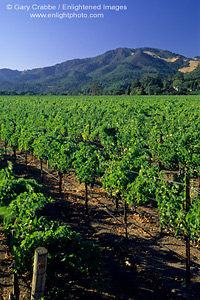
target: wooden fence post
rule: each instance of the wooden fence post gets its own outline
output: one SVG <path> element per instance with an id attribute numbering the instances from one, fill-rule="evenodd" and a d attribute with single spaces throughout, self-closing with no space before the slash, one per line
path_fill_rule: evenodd
<path id="1" fill-rule="evenodd" d="M 47 259 L 48 250 L 47 249 L 43 247 L 40 247 L 35 250 L 34 262 L 33 277 L 32 283 L 31 300 L 38 300 L 42 297 L 44 296 L 45 281 L 46 277 Z"/>

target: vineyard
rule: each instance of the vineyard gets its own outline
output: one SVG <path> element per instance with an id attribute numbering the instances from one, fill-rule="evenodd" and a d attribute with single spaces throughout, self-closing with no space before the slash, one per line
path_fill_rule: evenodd
<path id="1" fill-rule="evenodd" d="M 157 244 L 157 238 L 167 233 L 172 237 L 182 241 L 185 245 L 185 253 L 181 254 L 185 262 L 184 284 L 188 288 L 195 280 L 191 271 L 190 251 L 193 247 L 197 253 L 200 246 L 200 206 L 199 199 L 200 187 L 200 96 L 101 96 L 97 97 L 35 96 L 1 96 L 0 101 L 0 134 L 2 159 L 9 158 L 14 164 L 22 157 L 27 168 L 30 160 L 37 161 L 37 165 L 40 170 L 40 180 L 45 182 L 46 173 L 57 181 L 59 195 L 64 195 L 68 192 L 78 192 L 77 188 L 69 184 L 72 174 L 81 185 L 83 192 L 76 202 L 76 206 L 84 207 L 83 218 L 92 216 L 94 207 L 100 205 L 114 222 L 119 225 L 121 235 L 127 243 L 132 237 L 147 240 L 152 237 Z M 49 250 L 49 265 L 57 265 L 56 274 L 49 274 L 48 283 L 52 300 L 61 297 L 64 282 L 90 277 L 93 288 L 97 290 L 106 289 L 100 278 L 103 274 L 100 250 L 93 242 L 82 240 L 80 236 L 68 226 L 63 225 L 45 216 L 45 209 L 54 202 L 41 185 L 33 180 L 15 179 L 12 164 L 7 165 L 3 166 L 0 175 L 0 203 L 4 216 L 3 226 L 8 246 L 15 262 L 15 272 L 20 273 L 29 271 L 33 263 L 34 248 L 45 245 Z M 156 216 L 156 225 L 159 229 L 156 234 L 145 235 L 143 231 L 139 233 L 131 229 L 130 223 L 138 210 L 145 212 L 150 221 Z M 103 192 L 107 202 L 91 201 L 93 190 L 98 198 L 97 190 Z M 65 276 L 58 282 L 58 273 L 65 268 Z M 168 249 L 161 242 L 158 247 Z M 148 231 L 154 231 L 149 224 Z M 126 259 L 126 265 L 132 264 Z M 56 281 L 57 290 L 53 287 Z"/>

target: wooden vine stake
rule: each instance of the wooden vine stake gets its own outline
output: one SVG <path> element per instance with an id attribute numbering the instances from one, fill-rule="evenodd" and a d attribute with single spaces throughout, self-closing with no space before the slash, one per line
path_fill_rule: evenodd
<path id="1" fill-rule="evenodd" d="M 88 215 L 88 186 L 86 182 L 85 185 L 85 214 Z"/>
<path id="2" fill-rule="evenodd" d="M 43 162 L 41 158 L 40 160 L 40 169 L 41 179 L 43 182 Z"/>
<path id="3" fill-rule="evenodd" d="M 63 193 L 62 192 L 62 179 L 63 175 L 61 171 L 59 170 L 58 169 L 59 183 L 59 194 Z"/>
<path id="4" fill-rule="evenodd" d="M 33 274 L 32 287 L 31 296 L 31 300 L 38 300 L 42 297 L 44 296 L 45 282 L 46 277 L 47 261 L 47 257 L 48 251 L 47 249 L 43 247 L 40 247 L 35 250 L 34 263 Z"/>
<path id="5" fill-rule="evenodd" d="M 16 148 L 17 147 L 13 146 L 13 161 L 15 164 L 16 160 Z"/>
<path id="6" fill-rule="evenodd" d="M 117 211 L 119 207 L 119 201 L 118 197 L 115 197 L 115 201 L 116 209 Z"/>
<path id="7" fill-rule="evenodd" d="M 4 148 L 5 146 L 4 152 L 5 157 L 7 155 L 7 142 L 5 140 L 5 143 Z M 6 157 L 5 158 L 4 156 L 4 161 L 6 161 Z"/>
<path id="8" fill-rule="evenodd" d="M 28 158 L 27 160 L 28 152 L 26 149 L 25 154 L 25 162 L 26 168 L 27 170 Z"/>
<path id="9" fill-rule="evenodd" d="M 19 288 L 18 281 L 18 277 L 16 273 L 13 273 L 13 299 L 19 300 Z"/>
<path id="10" fill-rule="evenodd" d="M 189 286 L 190 284 L 190 234 L 189 232 L 186 236 L 186 286 Z M 189 211 L 190 207 L 190 177 L 189 173 L 186 173 L 186 215 Z"/>
<path id="11" fill-rule="evenodd" d="M 127 222 L 127 218 L 128 208 L 128 204 L 125 200 L 124 203 L 124 217 L 125 231 L 125 239 L 128 240 L 128 235 Z"/>
<path id="12" fill-rule="evenodd" d="M 163 135 L 161 131 L 160 136 L 159 144 L 163 144 Z M 160 161 L 159 160 L 158 165 L 159 171 L 161 171 L 162 165 Z M 160 156 L 160 153 L 159 154 Z"/>

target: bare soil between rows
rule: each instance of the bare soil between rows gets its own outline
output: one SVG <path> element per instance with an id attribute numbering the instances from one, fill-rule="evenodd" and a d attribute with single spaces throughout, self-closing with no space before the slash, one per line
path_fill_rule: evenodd
<path id="1" fill-rule="evenodd" d="M 77 179 L 74 171 L 64 177 L 65 184 L 61 196 L 58 192 L 58 181 L 48 174 L 44 172 L 43 181 L 41 181 L 39 166 L 39 162 L 31 157 L 27 157 L 29 162 L 26 168 L 24 159 L 18 156 L 14 168 L 15 176 L 27 178 L 33 178 L 44 185 L 51 194 L 55 201 L 47 206 L 44 213 L 50 219 L 59 221 L 63 225 L 70 225 L 72 229 L 80 233 L 83 239 L 91 240 L 99 245 L 104 263 L 104 270 L 102 281 L 104 284 L 104 291 L 100 292 L 94 291 L 88 288 L 88 280 L 79 282 L 74 282 L 66 283 L 71 292 L 64 299 L 125 299 L 129 300 L 170 299 L 200 299 L 200 252 L 196 246 L 191 244 L 191 287 L 185 287 L 185 244 L 183 240 L 175 238 L 171 232 L 165 232 L 161 235 L 159 232 L 159 222 L 157 208 L 150 203 L 147 206 L 139 208 L 135 211 L 129 206 L 128 222 L 129 226 L 128 233 L 129 239 L 125 240 L 125 229 L 123 223 L 123 205 L 121 203 L 117 212 L 115 204 L 102 188 L 99 181 L 93 188 L 89 188 L 89 215 L 85 216 L 84 199 L 84 185 L 79 183 Z M 4 241 L 3 230 L 1 226 L 0 231 L 0 299 L 7 300 L 13 289 L 12 258 L 7 251 Z M 30 299 L 30 291 L 31 279 L 27 274 L 23 274 L 19 279 L 19 295 L 18 299 Z M 58 175 L 51 170 L 47 170 L 56 176 Z"/>

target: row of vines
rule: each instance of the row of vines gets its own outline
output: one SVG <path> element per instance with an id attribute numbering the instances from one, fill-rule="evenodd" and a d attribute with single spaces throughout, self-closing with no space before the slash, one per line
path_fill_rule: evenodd
<path id="1" fill-rule="evenodd" d="M 45 294 L 51 299 L 59 299 L 70 293 L 70 283 L 76 282 L 84 278 L 90 278 L 90 287 L 98 288 L 100 284 L 100 276 L 102 269 L 101 255 L 98 246 L 90 242 L 83 241 L 79 234 L 75 232 L 68 226 L 61 226 L 59 222 L 50 220 L 43 216 L 45 208 L 48 204 L 54 201 L 47 193 L 42 186 L 33 179 L 15 178 L 11 162 L 8 162 L 8 167 L 1 169 L 0 174 L 0 215 L 4 217 L 4 231 L 6 238 L 6 244 L 9 248 L 13 259 L 12 265 L 15 278 L 25 273 L 28 279 L 31 279 L 33 268 L 33 258 L 34 252 L 37 247 L 44 247 L 48 249 L 48 258 L 47 289 Z"/>
<path id="2" fill-rule="evenodd" d="M 94 183 L 99 177 L 107 193 L 115 198 L 117 207 L 119 201 L 123 201 L 126 215 L 127 203 L 134 206 L 143 205 L 153 198 L 157 203 L 159 212 L 161 227 L 173 228 L 175 235 L 184 237 L 187 242 L 191 239 L 200 241 L 200 204 L 199 199 L 200 157 L 200 100 L 198 96 L 188 96 L 114 97 L 29 97 L 23 97 L 0 97 L 0 138 L 5 144 L 5 150 L 9 145 L 13 150 L 13 161 L 17 149 L 25 153 L 32 153 L 41 161 L 41 171 L 43 161 L 47 161 L 51 168 L 57 171 L 60 179 L 60 193 L 62 184 L 62 175 L 69 173 L 70 169 L 75 169 L 78 179 L 85 184 L 86 204 L 86 213 L 88 213 L 87 196 L 87 186 Z M 168 174 L 173 172 L 173 180 L 168 180 Z"/>

